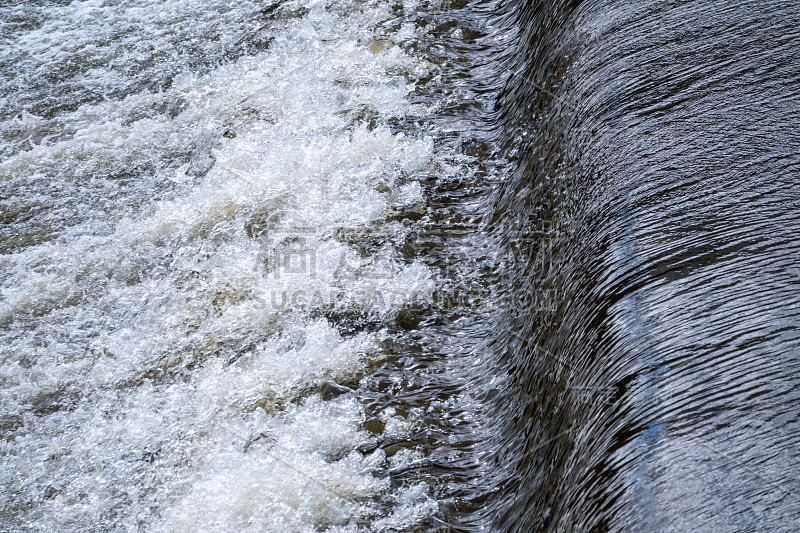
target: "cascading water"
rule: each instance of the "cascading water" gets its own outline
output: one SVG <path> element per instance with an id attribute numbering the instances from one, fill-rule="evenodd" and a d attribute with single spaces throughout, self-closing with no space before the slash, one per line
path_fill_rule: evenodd
<path id="1" fill-rule="evenodd" d="M 493 454 L 499 469 L 491 484 L 498 489 L 483 512 L 492 528 L 514 531 L 794 531 L 800 521 L 800 502 L 795 494 L 800 470 L 800 380 L 800 276 L 800 220 L 795 212 L 800 200 L 800 69 L 796 54 L 800 41 L 797 6 L 789 2 L 703 2 L 587 1 L 583 2 L 501 2 L 492 6 L 500 33 L 509 37 L 502 64 L 508 75 L 498 98 L 496 124 L 515 169 L 495 194 L 493 235 L 515 257 L 502 276 L 500 331 L 492 344 L 503 382 L 495 397 Z"/>
<path id="2" fill-rule="evenodd" d="M 800 520 L 796 472 L 800 470 L 799 367 L 800 135 L 800 12 L 789 2 L 716 2 L 453 0 L 279 0 L 13 1 L 0 6 L 0 531 L 793 531 Z"/>

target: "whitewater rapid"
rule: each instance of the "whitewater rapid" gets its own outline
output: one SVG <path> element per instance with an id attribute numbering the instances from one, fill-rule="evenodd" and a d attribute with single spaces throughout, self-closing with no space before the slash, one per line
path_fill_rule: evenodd
<path id="1" fill-rule="evenodd" d="M 92 0 L 36 5 L 19 3 L 0 8 L 3 15 L 0 178 L 3 222 L 0 246 L 0 493 L 0 522 L 7 531 L 317 531 L 407 530 L 440 512 L 427 482 L 391 484 L 389 471 L 415 464 L 422 456 L 411 447 L 387 454 L 377 439 L 407 439 L 415 420 L 441 403 L 402 412 L 388 406 L 374 417 L 380 430 L 365 430 L 366 415 L 358 391 L 370 368 L 389 357 L 392 322 L 405 310 L 427 306 L 444 282 L 429 265 L 400 251 L 411 230 L 427 220 L 429 209 L 421 181 L 469 174 L 464 157 L 434 145 L 436 104 L 412 103 L 408 97 L 418 80 L 438 77 L 441 69 L 417 51 L 426 31 L 415 19 L 416 2 L 310 0 L 277 2 L 171 0 L 141 3 Z"/>

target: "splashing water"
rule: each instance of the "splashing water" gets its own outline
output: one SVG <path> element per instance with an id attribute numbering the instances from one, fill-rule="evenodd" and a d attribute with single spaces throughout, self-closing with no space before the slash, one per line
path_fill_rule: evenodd
<path id="1" fill-rule="evenodd" d="M 401 250 L 410 233 L 430 219 L 421 180 L 444 182 L 470 173 L 456 151 L 435 147 L 431 118 L 440 100 L 408 97 L 424 81 L 436 87 L 439 69 L 420 48 L 426 32 L 412 2 L 393 7 L 385 2 L 200 2 L 169 0 L 141 5 L 101 1 L 17 3 L 0 8 L 3 24 L 0 171 L 2 190 L 0 333 L 2 337 L 0 447 L 0 522 L 10 530 L 286 531 L 404 529 L 440 513 L 425 481 L 394 482 L 390 472 L 419 461 L 418 452 L 386 450 L 384 439 L 407 440 L 423 407 L 405 413 L 388 406 L 376 413 L 381 429 L 367 425 L 361 381 L 370 369 L 395 356 L 387 351 L 398 318 L 427 305 L 442 282 L 433 268 Z"/>

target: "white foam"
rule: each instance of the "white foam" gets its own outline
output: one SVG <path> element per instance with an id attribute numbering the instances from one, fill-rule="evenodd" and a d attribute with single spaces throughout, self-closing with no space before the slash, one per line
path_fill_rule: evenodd
<path id="1" fill-rule="evenodd" d="M 390 205 L 424 200 L 416 175 L 433 172 L 435 156 L 431 139 L 411 137 L 360 121 L 363 109 L 385 118 L 427 113 L 407 103 L 410 81 L 396 74 L 425 68 L 396 46 L 373 54 L 369 26 L 389 16 L 385 2 L 350 4 L 317 0 L 280 9 L 308 8 L 306 16 L 273 22 L 269 49 L 199 74 L 187 70 L 161 93 L 135 91 L 123 98 L 85 105 L 42 124 L 23 114 L 18 127 L 65 132 L 0 162 L 0 176 L 13 184 L 50 176 L 69 197 L 78 191 L 90 199 L 42 200 L 56 215 L 70 218 L 51 235 L 0 257 L 3 274 L 0 298 L 3 349 L 0 403 L 21 425 L 0 449 L 0 487 L 9 498 L 0 512 L 6 522 L 43 531 L 104 527 L 174 531 L 356 531 L 379 519 L 375 527 L 407 527 L 431 513 L 431 503 L 420 486 L 403 489 L 393 497 L 410 511 L 383 518 L 374 498 L 390 489 L 385 478 L 375 474 L 391 466 L 380 451 L 365 456 L 355 449 L 372 438 L 358 427 L 364 417 L 353 393 L 325 402 L 312 390 L 325 380 L 357 380 L 377 342 L 369 333 L 345 338 L 321 315 L 355 313 L 387 321 L 407 305 L 429 299 L 437 281 L 425 265 L 406 262 L 390 244 L 366 257 L 335 237 L 342 228 L 381 227 L 400 232 L 404 226 L 384 220 Z M 164 2 L 159 13 L 100 1 L 74 3 L 15 46 L 43 52 L 41 62 L 57 62 L 60 53 L 118 54 L 122 48 L 96 48 L 91 29 L 110 19 L 113 27 L 146 28 L 156 43 L 175 43 L 172 24 L 192 24 L 195 15 L 222 34 L 242 27 L 242 20 L 211 20 L 228 3 Z M 124 187 L 122 198 L 109 197 L 122 186 L 105 177 L 144 160 L 155 161 L 150 172 Z M 124 85 L 117 72 L 102 65 L 79 81 L 110 88 Z M 36 204 L 37 199 L 18 194 L 13 205 Z M 135 54 L 144 38 L 126 34 Z M 161 106 L 175 108 L 175 114 L 146 112 Z"/>

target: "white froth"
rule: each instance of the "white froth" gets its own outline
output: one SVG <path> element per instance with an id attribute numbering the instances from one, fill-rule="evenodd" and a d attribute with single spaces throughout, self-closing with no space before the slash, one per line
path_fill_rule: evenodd
<path id="1" fill-rule="evenodd" d="M 13 528 L 57 531 L 93 528 L 169 531 L 355 531 L 365 528 L 409 527 L 434 511 L 424 486 L 408 487 L 392 496 L 402 509 L 386 518 L 374 502 L 390 488 L 386 477 L 375 474 L 391 466 L 380 450 L 365 456 L 356 449 L 372 439 L 360 426 L 365 416 L 352 392 L 324 402 L 317 389 L 328 381 L 357 381 L 378 344 L 374 335 L 362 333 L 344 338 L 324 316 L 354 314 L 387 321 L 405 307 L 429 300 L 437 282 L 425 265 L 406 262 L 390 244 L 367 256 L 336 236 L 343 231 L 405 231 L 402 224 L 385 219 L 391 206 L 425 201 L 415 176 L 433 172 L 436 157 L 431 139 L 402 135 L 370 119 L 426 114 L 405 100 L 413 85 L 402 75 L 426 69 L 397 46 L 372 53 L 370 27 L 389 16 L 386 2 L 342 3 L 321 0 L 282 4 L 280 15 L 261 31 L 271 39 L 268 49 L 216 66 L 178 72 L 156 92 L 143 90 L 112 64 L 120 54 L 140 54 L 143 71 L 161 75 L 153 61 L 181 64 L 180 39 L 197 39 L 197 48 L 217 53 L 204 38 L 213 33 L 227 46 L 229 37 L 254 26 L 243 17 L 261 4 L 177 0 L 136 8 L 98 0 L 68 4 L 13 46 L 37 57 L 32 76 L 66 58 L 93 54 L 95 66 L 74 80 L 75 86 L 128 95 L 88 102 L 45 121 L 22 112 L 5 131 L 7 143 L 38 136 L 34 146 L 0 161 L 0 177 L 12 191 L 4 207 L 22 209 L 39 201 L 23 184 L 48 181 L 59 196 L 41 198 L 53 221 L 47 229 L 35 228 L 0 257 L 0 320 L 3 348 L 0 397 L 7 437 L 0 439 L 1 520 Z M 150 167 L 128 183 L 118 176 L 145 161 Z M 164 57 L 144 47 L 148 39 L 165 50 Z M 414 38 L 413 28 L 403 27 L 397 41 Z"/>

